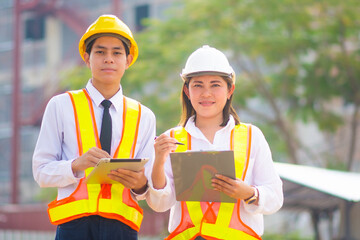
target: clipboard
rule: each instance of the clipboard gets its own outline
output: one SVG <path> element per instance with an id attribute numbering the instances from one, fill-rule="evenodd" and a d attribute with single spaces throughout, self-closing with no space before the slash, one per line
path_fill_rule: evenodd
<path id="1" fill-rule="evenodd" d="M 170 153 L 170 158 L 172 167 L 176 196 L 176 201 L 191 201 L 214 202 L 222 202 L 237 203 L 236 199 L 232 198 L 225 194 L 214 190 L 211 184 L 211 179 L 218 173 L 236 180 L 234 157 L 234 151 L 189 151 L 187 152 L 178 152 Z"/>
<path id="2" fill-rule="evenodd" d="M 118 184 L 120 183 L 111 179 L 107 176 L 110 172 L 111 170 L 115 170 L 121 168 L 130 170 L 135 171 L 139 171 L 144 167 L 145 163 L 149 161 L 149 158 L 126 159 L 120 159 L 105 158 L 101 159 L 90 173 L 84 181 L 88 184 Z"/>

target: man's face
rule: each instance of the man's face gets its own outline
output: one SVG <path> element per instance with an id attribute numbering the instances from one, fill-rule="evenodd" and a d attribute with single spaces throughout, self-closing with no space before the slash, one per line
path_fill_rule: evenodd
<path id="1" fill-rule="evenodd" d="M 95 87 L 99 90 L 104 88 L 108 89 L 113 87 L 118 89 L 122 77 L 125 71 L 129 66 L 132 60 L 132 55 L 126 56 L 125 48 L 123 42 L 119 39 L 115 37 L 108 36 L 104 36 L 96 39 L 92 47 L 90 54 L 84 53 L 85 62 L 90 69 L 92 74 L 92 82 Z"/>

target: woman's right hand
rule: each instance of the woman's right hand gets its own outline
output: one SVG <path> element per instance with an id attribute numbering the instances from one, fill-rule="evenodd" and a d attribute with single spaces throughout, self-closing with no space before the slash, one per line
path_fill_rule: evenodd
<path id="1" fill-rule="evenodd" d="M 155 162 L 159 164 L 164 164 L 171 151 L 172 151 L 176 150 L 177 146 L 175 143 L 178 141 L 176 139 L 166 135 L 167 134 L 161 134 L 160 136 L 155 139 L 155 145 L 154 143 L 155 153 Z"/>
<path id="2" fill-rule="evenodd" d="M 177 146 L 176 144 L 177 140 L 166 135 L 167 134 L 163 134 L 158 137 L 155 140 L 154 146 L 155 150 L 155 157 L 154 164 L 152 170 L 152 177 L 153 187 L 156 189 L 163 189 L 166 185 L 166 180 L 164 168 L 165 163 L 171 151 L 175 150 Z"/>

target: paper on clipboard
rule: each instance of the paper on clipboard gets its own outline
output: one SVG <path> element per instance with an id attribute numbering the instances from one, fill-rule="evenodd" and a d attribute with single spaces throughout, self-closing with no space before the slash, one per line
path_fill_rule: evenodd
<path id="1" fill-rule="evenodd" d="M 110 172 L 111 170 L 115 170 L 121 168 L 130 170 L 135 171 L 139 171 L 144 167 L 145 163 L 149 160 L 148 158 L 130 159 L 120 159 L 102 158 L 104 159 L 100 159 L 100 160 L 85 180 L 87 184 L 119 184 L 119 182 L 115 181 L 114 181 L 107 176 Z"/>
<path id="2" fill-rule="evenodd" d="M 236 178 L 235 172 L 234 155 L 234 151 L 189 151 L 187 152 L 178 152 L 170 153 L 170 157 L 171 161 L 177 201 L 195 201 L 218 202 L 226 202 L 235 203 L 236 199 L 232 198 L 225 194 L 214 190 L 211 184 L 211 180 L 217 172 L 218 173 L 234 179 Z"/>

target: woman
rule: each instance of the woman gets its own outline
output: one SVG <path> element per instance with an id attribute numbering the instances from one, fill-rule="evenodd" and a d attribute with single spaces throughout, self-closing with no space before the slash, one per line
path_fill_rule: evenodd
<path id="1" fill-rule="evenodd" d="M 231 103 L 235 87 L 235 74 L 226 57 L 222 52 L 206 45 L 198 49 L 190 55 L 182 72 L 181 76 L 184 82 L 182 90 L 182 103 L 183 109 L 180 126 L 169 130 L 155 139 L 155 159 L 149 184 L 151 193 L 147 203 L 156 211 L 165 211 L 171 208 L 169 223 L 169 233 L 168 239 L 260 239 L 264 229 L 263 222 L 263 214 L 272 214 L 280 209 L 283 202 L 282 183 L 274 168 L 270 150 L 266 140 L 260 129 L 253 125 L 241 123 Z M 177 202 L 175 198 L 175 190 L 169 155 L 173 151 L 185 151 L 188 150 L 233 150 L 234 154 L 236 173 L 236 180 L 218 174 L 212 180 L 212 188 L 236 199 L 238 203 L 204 202 Z M 180 138 L 186 146 L 179 146 L 175 144 Z"/>

